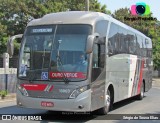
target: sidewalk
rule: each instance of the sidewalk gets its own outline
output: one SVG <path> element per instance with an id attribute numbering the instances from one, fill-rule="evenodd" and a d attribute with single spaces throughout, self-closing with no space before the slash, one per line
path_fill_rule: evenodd
<path id="1" fill-rule="evenodd" d="M 12 101 L 16 101 L 16 94 L 14 93 L 10 94 L 8 94 L 4 99 L 0 99 L 0 103 L 5 102 Z M 160 88 L 160 78 L 153 78 L 152 85 L 152 87 L 156 87 Z"/>
<path id="2" fill-rule="evenodd" d="M 0 99 L 0 103 L 5 102 L 16 101 L 16 94 L 14 93 L 10 94 L 8 94 L 4 99 Z"/>
<path id="3" fill-rule="evenodd" d="M 160 78 L 153 78 L 152 85 L 152 87 L 160 87 Z"/>

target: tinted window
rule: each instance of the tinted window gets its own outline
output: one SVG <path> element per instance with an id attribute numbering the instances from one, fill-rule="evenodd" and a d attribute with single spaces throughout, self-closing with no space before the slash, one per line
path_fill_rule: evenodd
<path id="1" fill-rule="evenodd" d="M 119 37 L 118 30 L 118 26 L 117 25 L 112 23 L 110 29 L 109 33 L 108 46 L 109 56 L 114 55 L 118 53 L 118 42 L 119 40 L 118 35 Z"/>
<path id="2" fill-rule="evenodd" d="M 119 27 L 119 53 L 128 53 L 128 45 L 127 34 L 127 30 L 121 27 Z"/>
<path id="3" fill-rule="evenodd" d="M 98 65 L 102 68 L 104 68 L 105 60 L 105 46 L 106 45 L 103 44 L 99 45 L 100 49 L 100 65 Z"/>
<path id="4" fill-rule="evenodd" d="M 92 79 L 91 77 L 93 83 L 98 77 L 101 73 L 104 67 L 105 61 L 105 45 L 103 44 L 94 44 L 93 49 L 94 47 L 93 51 L 93 55 L 92 66 Z"/>
<path id="5" fill-rule="evenodd" d="M 110 29 L 109 35 L 108 48 L 109 52 L 109 56 L 122 53 L 128 53 L 128 47 L 130 38 L 128 34 L 127 33 L 128 31 L 124 28 L 112 23 Z"/>
<path id="6" fill-rule="evenodd" d="M 143 41 L 141 36 L 137 35 L 137 45 L 138 51 L 138 55 L 142 56 L 143 54 L 142 45 L 143 45 L 142 41 Z"/>
<path id="7" fill-rule="evenodd" d="M 128 49 L 130 54 L 137 54 L 137 44 L 136 35 L 134 33 L 130 32 L 128 33 L 129 45 Z"/>
<path id="8" fill-rule="evenodd" d="M 99 49 L 97 44 L 94 44 L 93 49 L 93 60 L 92 67 L 95 68 L 99 67 L 98 58 L 99 60 L 98 55 L 98 51 Z"/>

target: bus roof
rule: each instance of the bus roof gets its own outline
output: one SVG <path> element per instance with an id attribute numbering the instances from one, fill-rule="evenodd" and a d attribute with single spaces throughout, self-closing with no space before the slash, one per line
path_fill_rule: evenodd
<path id="1" fill-rule="evenodd" d="M 63 12 L 53 13 L 45 15 L 41 18 L 40 19 L 36 19 L 32 21 L 28 24 L 28 26 L 37 25 L 55 24 L 60 24 L 58 23 L 67 24 L 90 24 L 92 25 L 95 21 L 100 20 L 105 20 L 103 19 L 109 20 L 110 16 L 99 12 L 95 12 L 83 11 L 66 11 L 68 12 Z"/>
<path id="2" fill-rule="evenodd" d="M 116 24 L 117 24 L 125 28 L 126 29 L 130 30 L 135 33 L 147 38 L 147 39 L 151 39 L 149 38 L 139 31 L 121 22 L 106 14 L 98 12 L 84 11 L 66 11 L 68 12 L 64 12 L 52 13 L 44 15 L 42 18 L 31 20 L 33 21 L 29 22 L 27 26 L 41 25 L 58 24 L 88 24 L 93 25 L 96 21 L 103 20 L 107 20 L 115 23 Z"/>

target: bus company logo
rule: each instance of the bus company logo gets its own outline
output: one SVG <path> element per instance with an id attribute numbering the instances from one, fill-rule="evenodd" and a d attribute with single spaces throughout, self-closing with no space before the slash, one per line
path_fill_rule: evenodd
<path id="1" fill-rule="evenodd" d="M 134 15 L 141 15 L 139 16 L 148 15 L 150 14 L 150 6 L 143 2 L 139 2 L 141 3 L 136 3 L 136 5 L 132 5 L 131 8 L 131 14 Z"/>

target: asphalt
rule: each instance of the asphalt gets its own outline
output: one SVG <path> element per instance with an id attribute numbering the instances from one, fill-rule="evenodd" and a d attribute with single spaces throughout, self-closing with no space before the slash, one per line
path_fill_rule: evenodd
<path id="1" fill-rule="evenodd" d="M 12 94 L 8 94 L 4 99 L 0 99 L 0 103 L 8 102 L 12 101 L 16 101 L 16 94 L 14 93 L 10 93 Z M 160 88 L 160 78 L 153 78 L 152 87 L 159 88 Z"/>

